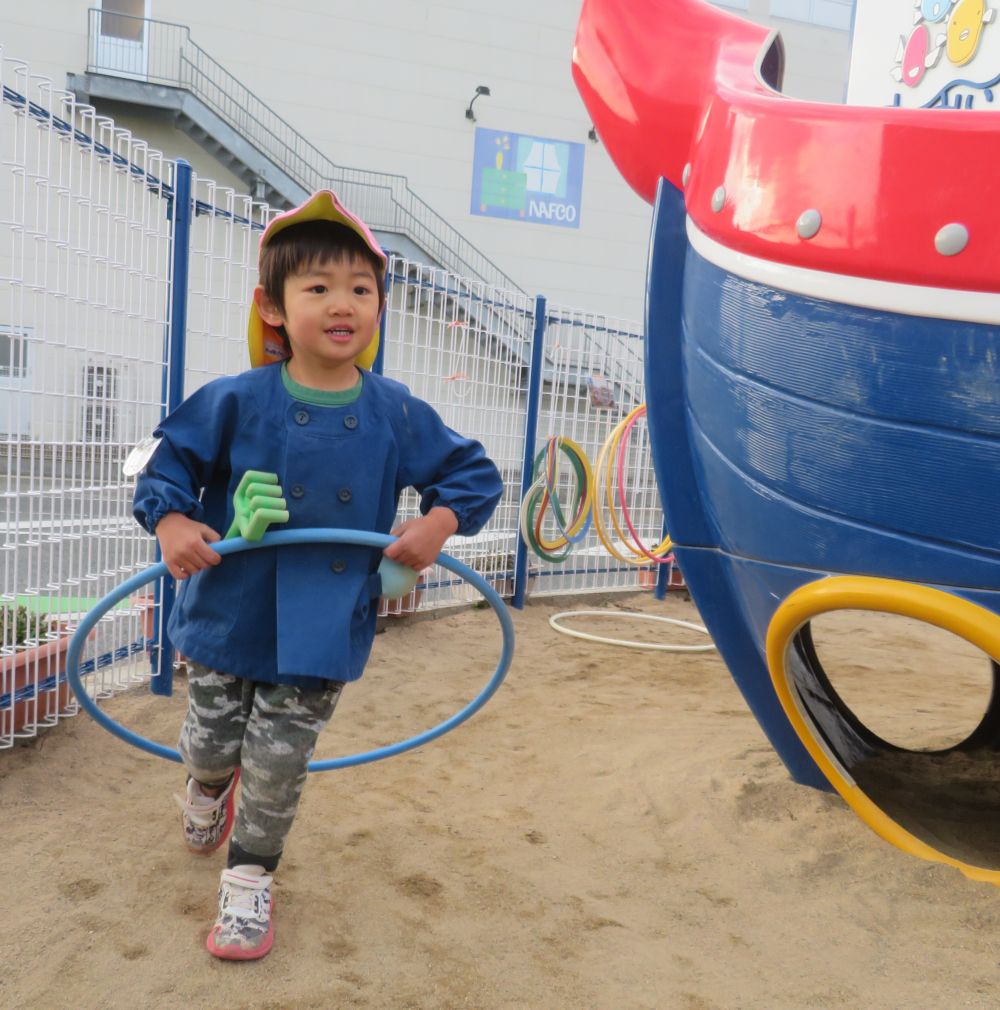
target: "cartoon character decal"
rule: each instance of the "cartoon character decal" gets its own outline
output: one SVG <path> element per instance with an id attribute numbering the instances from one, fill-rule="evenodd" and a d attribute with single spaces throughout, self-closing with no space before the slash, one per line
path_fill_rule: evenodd
<path id="1" fill-rule="evenodd" d="M 939 37 L 932 49 L 930 35 L 924 24 L 918 24 L 906 42 L 901 36 L 897 54 L 897 61 L 892 71 L 892 75 L 895 80 L 911 88 L 916 87 L 924 77 L 926 70 L 935 65 L 940 58 L 944 45 L 943 37 Z"/>
<path id="2" fill-rule="evenodd" d="M 987 5 L 987 0 L 913 0 L 912 9 L 913 27 L 907 36 L 900 33 L 890 74 L 894 81 L 912 90 L 928 79 L 928 71 L 940 65 L 958 68 L 970 64 L 980 50 L 986 26 L 995 20 L 996 11 Z M 937 107 L 972 108 L 977 96 L 992 104 L 996 67 L 990 67 L 990 81 L 975 81 L 953 75 L 941 82 L 940 90 L 932 97 L 921 103 L 924 108 Z M 900 105 L 903 96 L 896 94 L 893 104 Z"/>
<path id="3" fill-rule="evenodd" d="M 986 7 L 984 0 L 958 0 L 953 9 L 947 24 L 947 56 L 950 62 L 957 67 L 966 65 L 973 59 L 979 47 L 985 25 L 993 20 L 995 11 Z"/>
<path id="4" fill-rule="evenodd" d="M 916 20 L 918 21 L 922 19 L 928 23 L 936 23 L 944 19 L 948 12 L 953 0 L 918 0 Z"/>

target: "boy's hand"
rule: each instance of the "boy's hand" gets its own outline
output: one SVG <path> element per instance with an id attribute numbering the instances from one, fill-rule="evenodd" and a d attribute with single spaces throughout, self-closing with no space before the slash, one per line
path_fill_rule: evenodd
<path id="1" fill-rule="evenodd" d="M 170 512 L 163 517 L 156 526 L 155 533 L 160 545 L 162 558 L 173 578 L 182 581 L 206 567 L 219 564 L 222 559 L 220 555 L 206 545 L 221 540 L 220 535 L 213 529 L 178 512 Z"/>
<path id="2" fill-rule="evenodd" d="M 384 550 L 384 555 L 399 564 L 407 566 L 419 571 L 431 565 L 441 551 L 445 542 L 458 528 L 458 520 L 450 508 L 439 506 L 430 510 L 427 515 L 408 520 L 394 528 L 391 533 L 399 538 Z"/>

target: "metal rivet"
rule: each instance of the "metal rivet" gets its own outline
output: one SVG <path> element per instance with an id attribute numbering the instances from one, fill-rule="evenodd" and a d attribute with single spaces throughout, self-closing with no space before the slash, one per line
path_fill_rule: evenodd
<path id="1" fill-rule="evenodd" d="M 934 242 L 936 250 L 943 256 L 953 256 L 963 251 L 969 240 L 969 233 L 967 228 L 959 223 L 951 223 L 944 226 L 937 232 Z"/>
<path id="2" fill-rule="evenodd" d="M 297 410 L 294 416 L 296 423 L 300 425 L 304 425 L 308 423 L 310 418 L 308 412 L 301 410 Z"/>
<path id="3" fill-rule="evenodd" d="M 347 566 L 345 561 L 341 559 L 337 559 L 332 562 L 330 566 L 331 570 L 336 574 L 340 574 L 345 571 Z"/>
<path id="4" fill-rule="evenodd" d="M 290 489 L 290 493 L 291 497 L 298 499 L 303 497 L 305 492 L 303 486 L 300 484 L 294 484 Z"/>
<path id="5" fill-rule="evenodd" d="M 718 213 L 723 209 L 726 197 L 726 191 L 724 186 L 719 186 L 713 193 L 711 200 L 711 207 L 714 212 Z"/>
<path id="6" fill-rule="evenodd" d="M 338 499 L 344 503 L 350 502 L 352 498 L 352 493 L 350 488 L 344 487 L 338 491 Z"/>
<path id="7" fill-rule="evenodd" d="M 803 212 L 799 217 L 796 223 L 796 229 L 800 238 L 805 239 L 810 239 L 818 233 L 822 224 L 822 217 L 819 211 L 811 208 Z"/>
<path id="8" fill-rule="evenodd" d="M 358 420 L 356 416 L 352 415 L 349 415 L 344 418 L 344 426 L 349 429 L 355 429 L 358 425 Z"/>
<path id="9" fill-rule="evenodd" d="M 687 186 L 690 178 L 691 170 L 691 164 L 689 161 L 684 167 L 682 173 L 682 184 L 685 188 Z"/>

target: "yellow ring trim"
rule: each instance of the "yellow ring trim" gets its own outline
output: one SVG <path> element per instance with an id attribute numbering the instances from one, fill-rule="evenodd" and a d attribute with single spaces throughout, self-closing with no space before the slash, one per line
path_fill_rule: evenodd
<path id="1" fill-rule="evenodd" d="M 868 610 L 913 618 L 949 631 L 976 646 L 997 662 L 1000 655 L 1000 616 L 958 596 L 939 590 L 901 581 L 859 576 L 836 576 L 814 581 L 792 592 L 777 609 L 769 625 L 766 642 L 767 663 L 775 690 L 787 717 L 804 746 L 836 790 L 861 819 L 886 840 L 910 854 L 929 860 L 955 866 L 971 879 L 1000 884 L 1000 871 L 966 864 L 931 847 L 890 818 L 855 783 L 818 737 L 797 701 L 787 675 L 786 658 L 793 637 L 811 619 L 823 613 L 838 610 Z"/>

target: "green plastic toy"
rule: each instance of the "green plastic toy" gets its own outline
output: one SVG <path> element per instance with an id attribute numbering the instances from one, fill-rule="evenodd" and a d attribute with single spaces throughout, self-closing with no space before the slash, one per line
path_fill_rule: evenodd
<path id="1" fill-rule="evenodd" d="M 260 541 L 270 524 L 289 522 L 289 512 L 276 474 L 250 470 L 245 472 L 233 496 L 234 520 L 224 539 L 230 539 L 240 536 L 250 542 Z M 419 572 L 383 557 L 379 567 L 379 572 L 382 578 L 382 594 L 385 598 L 394 599 L 404 596 L 412 590 L 418 580 Z"/>
<path id="2" fill-rule="evenodd" d="M 240 536 L 251 542 L 259 541 L 271 524 L 288 522 L 289 518 L 286 502 L 276 474 L 251 470 L 247 470 L 244 474 L 233 496 L 234 520 L 224 539 Z"/>

